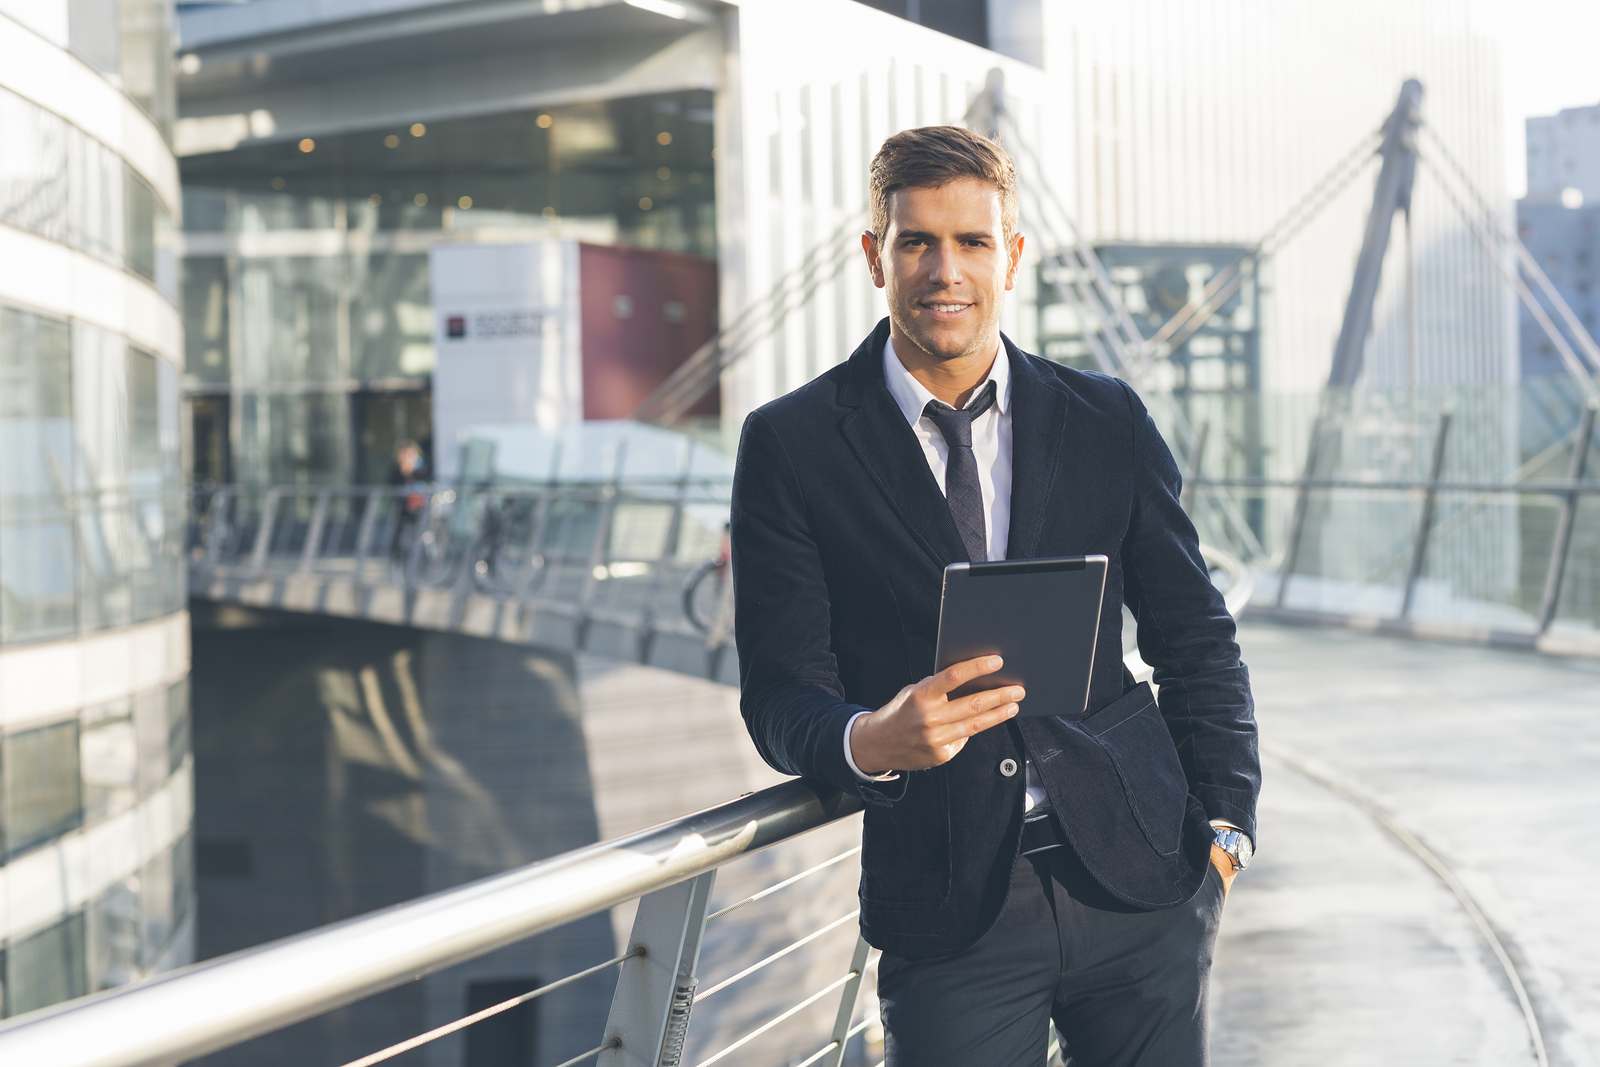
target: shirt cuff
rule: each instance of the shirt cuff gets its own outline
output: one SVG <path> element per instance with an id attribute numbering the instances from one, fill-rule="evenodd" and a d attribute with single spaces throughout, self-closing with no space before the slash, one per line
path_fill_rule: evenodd
<path id="1" fill-rule="evenodd" d="M 851 716 L 846 725 L 843 744 L 845 759 L 849 768 L 859 781 L 866 782 L 878 782 L 898 780 L 899 776 L 897 772 L 891 771 L 875 776 L 866 774 L 858 767 L 853 758 L 850 741 L 851 736 L 855 722 L 864 715 L 870 714 L 870 711 L 862 711 Z"/>

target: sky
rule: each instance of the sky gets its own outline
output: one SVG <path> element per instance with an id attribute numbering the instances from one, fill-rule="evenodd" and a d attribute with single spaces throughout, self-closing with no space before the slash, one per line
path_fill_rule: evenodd
<path id="1" fill-rule="evenodd" d="M 1513 198 L 1521 198 L 1526 192 L 1525 118 L 1554 114 L 1563 108 L 1600 105 L 1600 0 L 1468 0 L 1476 29 L 1499 42 L 1502 74 L 1502 113 L 1505 130 L 1506 192 Z"/>

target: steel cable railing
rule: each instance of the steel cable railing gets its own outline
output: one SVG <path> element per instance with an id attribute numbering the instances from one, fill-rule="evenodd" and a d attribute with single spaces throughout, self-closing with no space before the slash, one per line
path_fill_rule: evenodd
<path id="1" fill-rule="evenodd" d="M 800 838 L 859 811 L 859 802 L 801 781 L 792 781 L 620 839 L 584 848 L 438 894 L 7 1021 L 0 1029 L 0 1063 L 48 1063 L 55 1067 L 129 1067 L 170 1063 L 206 1055 L 632 900 L 641 901 L 626 953 L 351 1062 L 345 1067 L 370 1067 L 558 989 L 620 967 L 609 1020 L 597 1046 L 557 1066 L 567 1067 L 628 1048 L 627 1062 L 677 1066 L 667 1028 L 673 996 L 694 986 L 712 879 L 718 870 L 743 857 Z M 848 972 L 701 1061 L 715 1063 L 843 989 L 839 1013 L 846 1021 L 831 1038 L 836 1044 L 861 1030 L 852 1026 L 867 947 L 858 938 Z M 769 896 L 857 854 L 852 849 L 747 897 L 719 914 Z M 852 914 L 796 939 L 779 957 L 813 945 L 854 918 Z M 687 1002 L 678 1014 L 678 1053 L 689 1019 Z M 706 995 L 754 973 L 747 967 Z M 663 967 L 678 981 L 659 982 Z"/>

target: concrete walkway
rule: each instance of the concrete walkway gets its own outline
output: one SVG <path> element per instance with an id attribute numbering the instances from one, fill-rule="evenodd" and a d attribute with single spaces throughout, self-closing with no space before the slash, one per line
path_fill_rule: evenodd
<path id="1" fill-rule="evenodd" d="M 1342 631 L 1249 624 L 1240 632 L 1245 658 L 1252 671 L 1266 757 L 1260 824 L 1261 856 L 1236 885 L 1224 919 L 1213 989 L 1213 1057 L 1218 1066 L 1534 1064 L 1528 1024 L 1500 960 L 1444 879 L 1360 806 L 1315 780 L 1319 775 L 1382 810 L 1441 860 L 1488 919 L 1524 983 L 1552 1064 L 1591 1067 L 1600 1064 L 1600 778 L 1600 662 L 1358 635 Z"/>

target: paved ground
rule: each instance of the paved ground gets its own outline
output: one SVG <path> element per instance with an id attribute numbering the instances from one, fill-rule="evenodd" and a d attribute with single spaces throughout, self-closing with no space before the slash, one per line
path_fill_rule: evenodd
<path id="1" fill-rule="evenodd" d="M 1255 685 L 1266 758 L 1258 863 L 1236 884 L 1219 945 L 1213 1004 L 1214 1062 L 1221 1065 L 1511 1064 L 1534 1063 L 1526 1025 L 1504 970 L 1444 880 L 1361 809 L 1270 754 L 1277 752 L 1369 799 L 1415 835 L 1451 869 L 1503 940 L 1529 993 L 1553 1065 L 1600 1065 L 1600 838 L 1600 662 L 1364 636 L 1346 632 L 1252 624 L 1240 636 Z"/>

